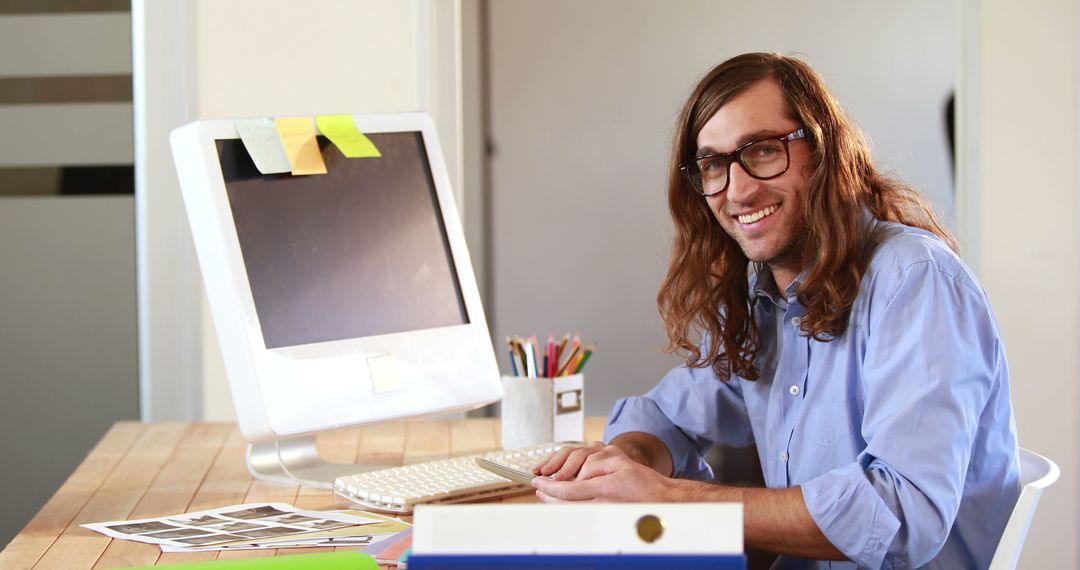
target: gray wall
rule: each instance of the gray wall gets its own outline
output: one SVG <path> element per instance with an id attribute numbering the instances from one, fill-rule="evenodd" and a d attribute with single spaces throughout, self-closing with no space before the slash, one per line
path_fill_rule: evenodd
<path id="1" fill-rule="evenodd" d="M 0 278 L 0 463 L 4 479 L 0 496 L 0 546 L 6 545 L 59 487 L 114 420 L 138 418 L 134 234 L 134 199 L 131 195 L 91 196 L 26 196 L 32 189 L 19 173 L 65 166 L 132 165 L 132 105 L 124 83 L 131 70 L 131 17 L 123 1 L 79 2 L 0 2 L 0 89 L 7 89 L 0 97 Z"/>
<path id="2" fill-rule="evenodd" d="M 927 193 L 949 220 L 954 213 L 943 117 L 945 98 L 955 82 L 955 6 L 950 2 L 856 2 L 833 0 L 805 3 L 618 0 L 537 2 L 502 0 L 490 3 L 490 130 L 496 150 L 491 167 L 490 268 L 494 287 L 489 293 L 496 342 L 510 334 L 579 332 L 600 344 L 586 372 L 588 414 L 605 414 L 617 397 L 646 391 L 678 360 L 657 350 L 666 343 L 656 314 L 655 295 L 666 268 L 671 230 L 664 196 L 669 142 L 673 120 L 696 78 L 723 59 L 745 51 L 798 52 L 823 75 L 846 108 L 870 136 L 879 165 L 896 172 Z"/>
<path id="3" fill-rule="evenodd" d="M 0 504 L 5 505 L 0 520 L 0 546 L 6 544 L 61 485 L 115 420 L 137 418 L 134 243 L 134 213 L 132 196 L 89 197 L 5 198 L 0 201 L 0 354 L 0 435 L 0 452 L 4 479 Z"/>

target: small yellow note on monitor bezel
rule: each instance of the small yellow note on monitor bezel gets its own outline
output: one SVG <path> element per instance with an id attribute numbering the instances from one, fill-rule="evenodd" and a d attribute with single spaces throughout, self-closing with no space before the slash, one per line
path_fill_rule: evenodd
<path id="1" fill-rule="evenodd" d="M 316 117 L 316 124 L 320 133 L 328 138 L 342 153 L 346 158 L 360 158 L 381 157 L 381 153 L 371 140 L 364 134 L 359 131 L 351 115 L 344 114 L 342 115 L 321 115 Z"/>

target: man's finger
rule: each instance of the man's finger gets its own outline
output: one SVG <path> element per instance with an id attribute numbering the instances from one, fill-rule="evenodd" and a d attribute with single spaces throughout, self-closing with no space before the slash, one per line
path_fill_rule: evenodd
<path id="1" fill-rule="evenodd" d="M 550 455 L 537 466 L 533 470 L 534 474 L 549 476 L 563 466 L 567 458 L 575 448 L 563 448 Z"/>
<path id="2" fill-rule="evenodd" d="M 588 499 L 577 501 L 572 501 L 559 498 L 548 495 L 538 489 L 535 493 L 536 496 L 541 502 L 549 504 L 562 504 L 588 502 L 596 502 L 598 499 Z"/>
<path id="3" fill-rule="evenodd" d="M 534 469 L 534 473 L 551 477 L 557 480 L 569 480 L 575 477 L 585 457 L 603 448 L 605 444 L 597 441 L 582 447 L 573 447 L 561 449 L 537 469 Z"/>
<path id="4" fill-rule="evenodd" d="M 538 478 L 533 480 L 533 486 L 544 494 L 554 498 L 570 501 L 575 501 L 588 500 L 597 498 L 597 490 L 599 487 L 597 480 L 580 481 L 556 481 Z"/>
<path id="5" fill-rule="evenodd" d="M 554 456 L 558 452 L 554 452 L 546 455 L 533 467 L 532 466 L 531 472 L 536 475 L 542 475 L 542 469 Z"/>
<path id="6" fill-rule="evenodd" d="M 598 454 L 590 457 L 578 472 L 577 481 L 583 481 L 614 473 L 628 460 L 623 456 L 602 456 Z"/>
<path id="7" fill-rule="evenodd" d="M 589 456 L 596 451 L 590 448 L 579 448 L 569 455 L 561 468 L 550 477 L 555 480 L 573 480 L 583 464 Z"/>

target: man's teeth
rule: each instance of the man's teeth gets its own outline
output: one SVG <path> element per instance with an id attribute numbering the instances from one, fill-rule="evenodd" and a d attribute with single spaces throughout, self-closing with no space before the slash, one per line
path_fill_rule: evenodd
<path id="1" fill-rule="evenodd" d="M 737 218 L 740 223 L 747 224 L 753 223 L 773 213 L 778 210 L 778 206 L 771 206 L 751 214 L 738 216 Z"/>

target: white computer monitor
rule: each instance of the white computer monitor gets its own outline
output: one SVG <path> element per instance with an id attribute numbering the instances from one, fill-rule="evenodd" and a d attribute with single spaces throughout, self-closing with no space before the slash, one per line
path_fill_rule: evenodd
<path id="1" fill-rule="evenodd" d="M 200 120 L 172 131 L 171 143 L 183 197 L 241 431 L 249 443 L 248 466 L 260 478 L 327 488 L 334 478 L 362 468 L 324 464 L 315 451 L 313 435 L 324 430 L 471 409 L 497 401 L 501 395 L 498 367 L 434 124 L 425 114 L 354 115 L 354 121 L 383 154 L 378 158 L 347 158 L 321 134 L 317 139 L 328 173 L 320 175 L 260 174 L 239 137 L 234 120 Z"/>

